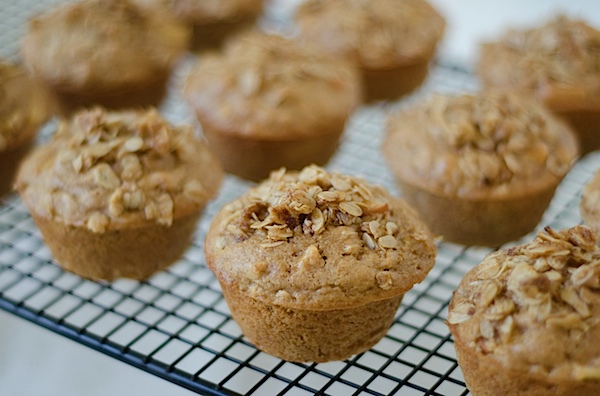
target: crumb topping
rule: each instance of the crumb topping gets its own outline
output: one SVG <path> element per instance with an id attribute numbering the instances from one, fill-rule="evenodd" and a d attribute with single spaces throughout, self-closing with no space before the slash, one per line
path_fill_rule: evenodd
<path id="1" fill-rule="evenodd" d="M 388 121 L 388 137 L 383 149 L 394 171 L 417 183 L 428 183 L 434 189 L 459 196 L 474 195 L 482 193 L 499 195 L 514 194 L 524 186 L 531 186 L 535 183 L 563 178 L 577 154 L 576 140 L 572 132 L 538 104 L 511 94 L 494 94 L 484 93 L 475 95 L 449 96 L 437 95 L 409 110 L 391 116 Z M 399 157 L 398 152 L 407 154 Z"/>
<path id="2" fill-rule="evenodd" d="M 188 46 L 189 29 L 164 13 L 152 12 L 135 5 L 134 0 L 85 0 L 81 2 L 55 8 L 30 20 L 29 29 L 24 39 L 22 54 L 27 65 L 33 72 L 54 84 L 80 88 L 92 86 L 100 81 L 105 85 L 114 88 L 126 83 L 131 84 L 151 80 L 159 73 L 164 73 L 184 52 Z"/>
<path id="3" fill-rule="evenodd" d="M 246 135 L 251 134 L 268 139 L 282 139 L 313 134 L 323 130 L 323 125 L 330 125 L 331 120 L 345 120 L 360 101 L 361 89 L 357 71 L 346 61 L 325 56 L 313 48 L 280 36 L 254 32 L 250 32 L 239 36 L 228 44 L 222 54 L 206 54 L 190 74 L 185 89 L 186 97 L 198 114 L 203 124 L 216 124 L 219 130 L 229 130 Z"/>
<path id="4" fill-rule="evenodd" d="M 42 89 L 29 79 L 19 67 L 0 61 L 0 152 L 13 144 L 31 136 L 35 131 L 50 115 L 49 103 Z"/>
<path id="5" fill-rule="evenodd" d="M 580 20 L 570 19 L 565 16 L 560 16 L 535 29 L 525 30 L 511 30 L 497 43 L 487 43 L 482 47 L 483 54 L 481 58 L 479 68 L 484 79 L 493 85 L 505 85 L 530 89 L 543 97 L 548 98 L 554 94 L 569 95 L 582 95 L 586 92 L 593 93 L 594 101 L 599 102 L 600 92 L 600 32 Z"/>
<path id="6" fill-rule="evenodd" d="M 554 378 L 600 379 L 600 361 L 597 357 L 597 347 L 585 351 L 585 345 L 591 342 L 596 344 L 599 333 L 598 318 L 600 311 L 600 249 L 596 244 L 596 235 L 587 227 L 577 226 L 572 228 L 559 231 L 546 227 L 531 243 L 492 253 L 478 266 L 469 272 L 459 287 L 451 303 L 447 320 L 450 325 L 460 325 L 462 338 L 483 354 L 494 354 L 515 369 L 523 369 L 547 374 Z M 540 344 L 550 340 L 546 346 Z"/>
<path id="7" fill-rule="evenodd" d="M 189 126 L 173 127 L 160 117 L 156 110 L 140 111 L 108 112 L 98 107 L 92 110 L 79 112 L 72 120 L 62 122 L 51 142 L 37 151 L 22 170 L 17 183 L 19 190 L 24 192 L 25 197 L 36 202 L 35 207 L 42 216 L 59 219 L 69 224 L 85 226 L 93 232 L 102 233 L 113 225 L 150 221 L 169 226 L 175 217 L 198 210 L 216 193 L 222 176 L 222 171 L 204 143 L 197 139 Z"/>
<path id="8" fill-rule="evenodd" d="M 234 279 L 240 288 L 256 298 L 273 301 L 278 304 L 315 309 L 329 309 L 333 307 L 354 306 L 402 294 L 423 279 L 433 264 L 436 249 L 431 235 L 412 210 L 403 202 L 393 198 L 382 188 L 368 184 L 360 179 L 336 173 L 329 173 L 314 164 L 298 172 L 287 172 L 283 169 L 272 173 L 270 178 L 223 208 L 211 226 L 206 245 L 209 266 L 226 279 Z"/>
<path id="9" fill-rule="evenodd" d="M 423 0 L 379 0 L 375 1 L 353 0 L 312 0 L 304 3 L 299 7 L 296 19 L 302 31 L 302 36 L 320 45 L 330 53 L 349 56 L 368 68 L 382 68 L 424 60 L 431 56 L 444 31 L 445 21 L 430 4 Z"/>

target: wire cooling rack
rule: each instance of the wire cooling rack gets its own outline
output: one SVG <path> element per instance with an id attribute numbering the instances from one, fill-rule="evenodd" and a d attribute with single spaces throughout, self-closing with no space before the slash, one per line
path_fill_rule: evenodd
<path id="1" fill-rule="evenodd" d="M 194 243 L 179 262 L 144 282 L 121 279 L 111 283 L 90 281 L 64 271 L 54 262 L 27 210 L 17 196 L 9 196 L 0 201 L 0 308 L 15 314 L 82 344 L 192 390 L 209 395 L 436 395 L 451 396 L 469 394 L 456 361 L 452 340 L 445 322 L 448 300 L 465 272 L 478 263 L 490 250 L 441 242 L 435 267 L 426 279 L 407 293 L 386 336 L 369 351 L 344 361 L 315 364 L 303 364 L 286 362 L 259 351 L 243 337 L 222 296 L 218 283 L 204 262 L 203 240 L 211 219 L 221 206 L 243 193 L 252 184 L 228 175 L 217 199 L 209 204 L 200 222 Z M 362 107 L 351 118 L 338 152 L 328 165 L 329 169 L 363 177 L 398 194 L 392 177 L 378 153 L 387 112 L 420 99 L 431 92 L 460 92 L 476 90 L 477 85 L 472 75 L 465 71 L 437 63 L 424 87 L 417 93 L 395 104 Z M 570 227 L 581 222 L 578 209 L 582 187 L 600 164 L 600 155 L 592 154 L 582 159 L 571 171 L 559 187 L 540 224 L 558 228 Z M 54 5 L 59 1 L 0 1 L 0 56 L 18 60 L 18 42 L 25 29 L 25 21 L 31 14 Z M 186 59 L 175 74 L 168 99 L 160 111 L 173 122 L 195 122 L 180 96 L 180 83 L 193 59 Z M 50 134 L 57 121 L 52 121 L 42 130 L 42 140 Z"/>

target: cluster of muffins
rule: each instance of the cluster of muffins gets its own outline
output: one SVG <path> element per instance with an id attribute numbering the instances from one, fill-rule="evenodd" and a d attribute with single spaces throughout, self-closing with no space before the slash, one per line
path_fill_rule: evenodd
<path id="1" fill-rule="evenodd" d="M 144 279 L 176 262 L 188 247 L 205 204 L 217 194 L 225 171 L 261 183 L 221 208 L 211 224 L 205 243 L 206 262 L 217 278 L 233 316 L 248 339 L 260 349 L 285 360 L 321 362 L 344 359 L 369 349 L 385 335 L 406 292 L 424 279 L 436 261 L 435 236 L 466 245 L 499 246 L 535 230 L 559 183 L 581 153 L 600 147 L 596 132 L 599 110 L 600 33 L 581 22 L 559 18 L 536 30 L 510 33 L 501 43 L 483 45 L 478 72 L 488 90 L 473 95 L 437 96 L 389 116 L 382 151 L 402 190 L 403 200 L 361 179 L 321 169 L 335 152 L 349 116 L 361 103 L 396 99 L 422 86 L 445 28 L 444 20 L 425 0 L 307 0 L 294 15 L 299 37 L 286 38 L 243 28 L 254 25 L 264 6 L 264 1 L 86 0 L 34 17 L 22 45 L 24 65 L 38 82 L 31 82 L 21 71 L 0 64 L 0 88 L 8 100 L 0 102 L 0 193 L 9 186 L 22 156 L 30 147 L 38 127 L 48 118 L 50 106 L 41 92 L 51 92 L 63 119 L 49 142 L 36 149 L 22 164 L 15 184 L 54 257 L 63 268 L 87 278 L 109 281 L 120 277 Z M 595 394 L 600 387 L 600 362 L 597 357 L 600 256 L 595 233 L 600 232 L 600 174 L 586 186 L 581 205 L 582 217 L 589 226 L 557 231 L 546 228 L 531 243 L 495 252 L 465 276 L 450 303 L 448 321 L 468 387 L 475 394 Z M 153 108 L 161 102 L 174 67 L 189 47 L 220 50 L 202 54 L 186 80 L 184 94 L 209 144 L 198 138 L 191 126 L 172 126 Z"/>

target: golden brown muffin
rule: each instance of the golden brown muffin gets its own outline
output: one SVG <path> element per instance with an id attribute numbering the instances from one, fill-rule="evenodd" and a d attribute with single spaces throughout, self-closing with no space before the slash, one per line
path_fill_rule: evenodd
<path id="1" fill-rule="evenodd" d="M 431 5 L 424 0 L 308 0 L 299 7 L 295 18 L 299 27 L 301 38 L 317 45 L 325 52 L 332 55 L 349 58 L 359 66 L 362 72 L 366 100 L 370 102 L 380 100 L 393 100 L 412 91 L 421 85 L 428 73 L 429 64 L 435 53 L 436 47 L 444 32 L 445 21 Z"/>
<path id="2" fill-rule="evenodd" d="M 347 119 L 352 111 L 360 102 L 360 83 L 357 71 L 347 61 L 330 59 L 312 48 L 279 36 L 251 32 L 239 36 L 226 47 L 223 54 L 204 55 L 190 74 L 185 89 L 185 97 L 195 112 L 213 152 L 219 157 L 226 171 L 248 179 L 257 181 L 266 178 L 272 170 L 284 166 L 290 169 L 299 169 L 312 163 L 321 165 L 327 162 L 336 149 Z"/>
<path id="3" fill-rule="evenodd" d="M 30 20 L 29 27 L 22 44 L 22 54 L 25 64 L 34 75 L 48 86 L 58 99 L 63 113 L 68 114 L 76 109 L 96 104 L 115 109 L 153 105 L 158 105 L 165 95 L 167 82 L 174 64 L 186 50 L 189 38 L 189 29 L 164 13 L 152 12 L 137 6 L 130 0 L 85 0 L 74 4 L 60 6 Z"/>
<path id="4" fill-rule="evenodd" d="M 170 12 L 180 20 L 191 26 L 192 30 L 191 41 L 191 48 L 198 51 L 202 50 L 217 49 L 221 47 L 228 37 L 253 26 L 263 11 L 264 0 L 132 0 L 137 3 Z"/>
<path id="5" fill-rule="evenodd" d="M 477 71 L 484 85 L 490 88 L 510 90 L 533 96 L 553 112 L 568 121 L 577 133 L 582 153 L 586 153 L 600 148 L 600 32 L 582 21 L 560 16 L 535 29 L 509 31 L 497 42 L 482 44 Z"/>
<path id="6" fill-rule="evenodd" d="M 447 240 L 464 244 L 496 246 L 517 238 L 533 230 L 550 202 L 556 187 L 577 156 L 577 143 L 573 132 L 534 101 L 509 94 L 480 93 L 475 95 L 435 96 L 409 109 L 390 116 L 387 125 L 387 133 L 382 150 L 402 189 L 405 199 L 417 210 L 433 232 L 441 235 Z"/>
<path id="7" fill-rule="evenodd" d="M 600 169 L 595 172 L 593 177 L 585 186 L 582 192 L 580 207 L 580 213 L 582 218 L 586 225 L 590 227 L 595 232 L 600 235 Z"/>
<path id="8" fill-rule="evenodd" d="M 447 321 L 453 337 L 458 360 L 468 388 L 474 396 L 510 395 L 515 396 L 587 396 L 600 394 L 600 248 L 596 246 L 596 235 L 587 227 L 577 226 L 573 228 L 557 231 L 547 228 L 530 243 L 495 252 L 486 257 L 483 262 L 468 272 L 459 285 L 450 303 Z"/>
<path id="9" fill-rule="evenodd" d="M 55 259 L 66 269 L 87 278 L 111 280 L 120 277 L 143 279 L 166 267 L 179 258 L 188 246 L 203 207 L 216 192 L 222 178 L 222 170 L 203 142 L 194 136 L 190 126 L 173 127 L 161 118 L 155 110 L 110 112 L 97 108 L 77 113 L 72 119 L 61 123 L 56 133 L 48 144 L 39 148 L 24 162 L 17 179 L 17 188 L 42 234 Z"/>
<path id="10" fill-rule="evenodd" d="M 320 362 L 344 359 L 368 349 L 385 335 L 404 294 L 416 283 L 422 281 L 433 266 L 436 250 L 431 234 L 406 203 L 389 195 L 383 188 L 368 184 L 363 180 L 336 173 L 329 173 L 313 164 L 300 171 L 287 172 L 283 169 L 272 173 L 270 178 L 226 206 L 217 214 L 210 227 L 205 246 L 208 267 L 216 274 L 233 316 L 247 338 L 261 350 L 286 360 Z"/>
<path id="11" fill-rule="evenodd" d="M 21 67 L 7 63 L 0 59 L 0 196 L 12 191 L 14 176 L 22 159 L 34 144 L 38 129 L 50 117 L 50 104 L 46 92 L 25 74 Z"/>

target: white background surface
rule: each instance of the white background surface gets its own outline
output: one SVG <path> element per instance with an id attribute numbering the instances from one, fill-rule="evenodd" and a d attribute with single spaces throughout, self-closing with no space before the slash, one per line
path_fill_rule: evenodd
<path id="1" fill-rule="evenodd" d="M 5 396 L 112 395 L 143 396 L 165 395 L 174 396 L 192 395 L 190 391 L 105 356 L 95 351 L 4 312 L 0 311 L 0 395 Z M 448 25 L 445 38 L 440 49 L 440 56 L 446 60 L 470 67 L 475 59 L 477 46 L 482 40 L 492 39 L 508 26 L 521 27 L 544 23 L 547 18 L 560 12 L 581 17 L 600 29 L 600 2 L 596 0 L 494 0 L 490 1 L 476 0 L 430 0 L 446 17 Z"/>

